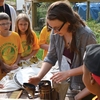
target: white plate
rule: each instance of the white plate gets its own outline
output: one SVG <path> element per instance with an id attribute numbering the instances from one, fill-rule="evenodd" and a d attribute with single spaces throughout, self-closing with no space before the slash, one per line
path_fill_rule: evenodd
<path id="1" fill-rule="evenodd" d="M 40 69 L 35 67 L 25 67 L 25 68 L 20 70 L 16 73 L 14 77 L 14 81 L 17 83 L 20 83 L 17 85 L 23 85 L 23 83 L 27 83 L 30 77 L 37 75 Z"/>

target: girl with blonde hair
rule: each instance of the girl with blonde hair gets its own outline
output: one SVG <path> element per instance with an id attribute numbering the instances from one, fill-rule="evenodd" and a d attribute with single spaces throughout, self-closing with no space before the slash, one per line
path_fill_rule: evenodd
<path id="1" fill-rule="evenodd" d="M 19 14 L 16 20 L 16 23 L 15 30 L 20 36 L 23 48 L 24 48 L 24 51 L 21 55 L 21 59 L 26 60 L 32 57 L 33 56 L 35 56 L 39 48 L 38 39 L 35 32 L 31 29 L 31 26 L 30 21 L 27 15 L 23 13 L 22 13 L 20 14 Z"/>

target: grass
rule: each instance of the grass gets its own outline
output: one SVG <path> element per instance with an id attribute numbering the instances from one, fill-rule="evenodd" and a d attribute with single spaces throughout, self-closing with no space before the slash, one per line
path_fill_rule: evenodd
<path id="1" fill-rule="evenodd" d="M 43 50 L 44 49 L 39 49 L 38 53 L 36 55 L 38 58 L 42 60 Z M 38 39 L 39 37 L 39 31 L 35 31 L 37 35 Z"/>
<path id="2" fill-rule="evenodd" d="M 41 49 L 39 49 L 38 53 L 36 55 L 38 58 L 42 60 L 43 50 Z"/>

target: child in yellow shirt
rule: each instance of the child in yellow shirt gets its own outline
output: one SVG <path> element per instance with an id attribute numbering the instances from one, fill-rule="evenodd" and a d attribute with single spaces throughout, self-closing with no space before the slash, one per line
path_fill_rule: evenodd
<path id="1" fill-rule="evenodd" d="M 48 51 L 50 39 L 48 38 L 50 38 L 50 34 L 51 30 L 49 29 L 47 25 L 45 26 L 44 26 L 40 33 L 39 40 L 39 44 L 41 49 L 43 49 L 43 54 L 42 58 L 43 60 L 46 55 Z"/>
<path id="2" fill-rule="evenodd" d="M 5 64 L 3 65 L 7 66 L 7 69 L 12 70 L 16 69 L 17 67 L 18 69 L 18 65 L 17 65 L 20 59 L 20 55 L 23 51 L 22 44 L 21 46 L 21 41 L 19 35 L 15 32 L 9 31 L 10 26 L 11 24 L 9 16 L 5 13 L 0 13 L 0 60 Z M 5 73 L 7 72 L 3 73 L 1 72 L 1 68 L 0 70 L 0 79 L 7 74 Z"/>
<path id="3" fill-rule="evenodd" d="M 38 39 L 35 33 L 31 28 L 31 27 L 30 21 L 27 15 L 22 13 L 18 15 L 16 21 L 15 30 L 20 36 L 22 45 L 24 49 L 24 51 L 21 55 L 21 59 L 24 60 L 26 60 L 32 57 L 33 55 L 34 57 L 39 49 Z"/>

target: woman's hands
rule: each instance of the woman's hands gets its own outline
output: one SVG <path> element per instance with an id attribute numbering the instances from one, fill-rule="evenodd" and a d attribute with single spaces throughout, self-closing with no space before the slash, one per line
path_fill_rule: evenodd
<path id="1" fill-rule="evenodd" d="M 41 79 L 37 76 L 33 76 L 35 77 L 31 77 L 28 81 L 30 81 L 28 82 L 34 85 L 37 85 L 40 81 Z"/>
<path id="2" fill-rule="evenodd" d="M 51 80 L 57 83 L 58 83 L 62 81 L 66 80 L 70 77 L 74 76 L 81 75 L 83 74 L 83 70 L 82 69 L 83 65 L 80 66 L 80 67 L 68 70 L 60 72 L 55 73 L 51 78 Z"/>
<path id="3" fill-rule="evenodd" d="M 54 73 L 52 77 L 50 79 L 55 82 L 57 83 L 61 82 L 68 79 L 66 78 L 69 78 L 69 70 L 65 71 L 59 72 Z"/>

